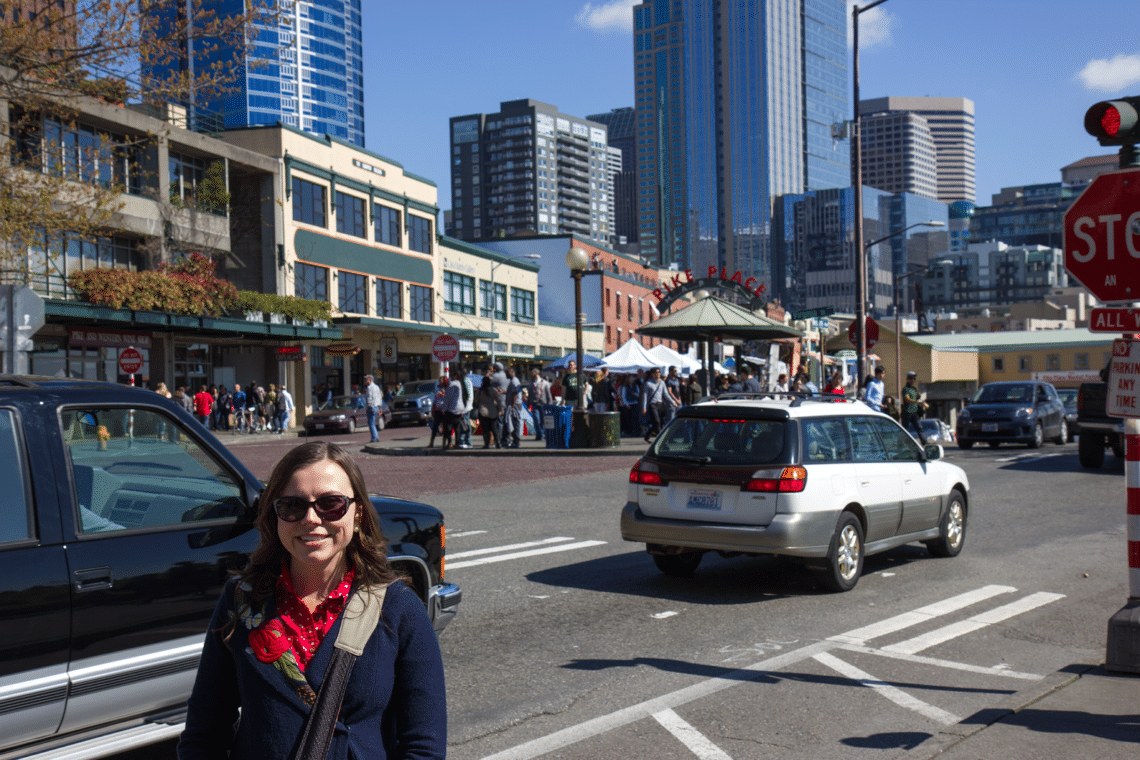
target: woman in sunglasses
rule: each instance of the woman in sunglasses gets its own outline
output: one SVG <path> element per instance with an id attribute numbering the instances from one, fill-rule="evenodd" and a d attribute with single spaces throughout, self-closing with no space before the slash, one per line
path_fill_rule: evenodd
<path id="1" fill-rule="evenodd" d="M 327 758 L 444 758 L 446 750 L 446 709 L 441 653 L 426 610 L 416 595 L 398 581 L 386 557 L 387 545 L 357 465 L 346 451 L 333 443 L 311 442 L 294 448 L 276 465 L 261 496 L 256 523 L 261 539 L 245 570 L 226 587 L 209 628 L 178 751 L 178 758 L 293 758 L 330 661 L 346 603 L 353 592 L 368 594 L 385 589 L 380 620 L 351 669 Z"/>

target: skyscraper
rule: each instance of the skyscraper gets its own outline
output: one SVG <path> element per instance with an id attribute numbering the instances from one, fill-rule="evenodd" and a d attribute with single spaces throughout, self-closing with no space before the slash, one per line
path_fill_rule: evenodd
<path id="1" fill-rule="evenodd" d="M 621 151 L 621 169 L 614 178 L 613 197 L 614 216 L 612 234 L 616 238 L 615 245 L 620 245 L 620 238 L 624 237 L 627 243 L 636 243 L 638 239 L 636 196 L 636 169 L 637 163 L 636 124 L 636 112 L 632 107 L 614 109 L 607 113 L 588 115 L 586 119 L 605 125 L 607 129 L 607 141 L 611 149 L 615 148 Z"/>
<path id="2" fill-rule="evenodd" d="M 322 0 L 318 3 L 279 4 L 276 23 L 249 22 L 247 37 L 252 41 L 242 55 L 230 46 L 204 52 L 202 43 L 186 30 L 184 2 L 167 0 L 149 14 L 154 35 L 181 36 L 181 57 L 149 73 L 156 76 L 168 75 L 171 71 L 202 72 L 215 62 L 230 66 L 239 58 L 235 90 L 222 95 L 191 93 L 187 107 L 191 126 L 197 129 L 217 129 L 280 123 L 320 135 L 327 134 L 364 148 L 363 74 L 361 18 L 361 0 Z M 247 12 L 244 0 L 217 0 L 211 5 L 218 16 Z"/>
<path id="3" fill-rule="evenodd" d="M 937 200 L 947 204 L 959 200 L 975 202 L 975 162 L 974 105 L 971 100 L 963 98 L 925 97 L 903 97 L 891 96 L 861 101 L 859 107 L 863 118 L 879 114 L 907 112 L 919 115 L 926 119 L 934 144 L 937 169 Z"/>
<path id="4" fill-rule="evenodd" d="M 926 118 L 911 112 L 887 112 L 861 118 L 862 179 L 865 185 L 893 193 L 910 193 L 932 199 L 937 198 L 938 184 L 935 144 Z"/>
<path id="5" fill-rule="evenodd" d="M 700 271 L 709 264 L 747 272 L 771 286 L 774 277 L 769 242 L 773 203 L 777 195 L 850 185 L 847 144 L 831 139 L 830 124 L 847 118 L 845 1 L 841 0 L 647 0 L 634 7 L 634 39 L 638 228 L 642 256 L 664 266 L 675 264 Z"/>
<path id="6" fill-rule="evenodd" d="M 457 116 L 450 119 L 452 210 L 453 236 L 470 241 L 520 234 L 574 234 L 609 245 L 612 226 L 611 213 L 608 208 L 612 187 L 606 128 L 601 124 L 561 113 L 556 106 L 529 99 L 502 102 L 498 113 Z"/>

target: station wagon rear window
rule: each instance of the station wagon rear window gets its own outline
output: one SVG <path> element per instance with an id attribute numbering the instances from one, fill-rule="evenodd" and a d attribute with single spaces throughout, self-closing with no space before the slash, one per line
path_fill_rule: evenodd
<path id="1" fill-rule="evenodd" d="M 685 417 L 674 419 L 655 443 L 652 452 L 658 458 L 686 463 L 711 464 L 766 464 L 780 460 L 784 451 L 787 422 L 778 420 Z"/>

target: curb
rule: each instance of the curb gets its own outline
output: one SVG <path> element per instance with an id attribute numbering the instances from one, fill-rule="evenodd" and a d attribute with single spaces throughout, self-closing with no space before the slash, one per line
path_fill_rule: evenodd
<path id="1" fill-rule="evenodd" d="M 1083 675 L 1100 666 L 1099 663 L 1077 663 L 1069 665 L 1047 676 L 1040 681 L 997 702 L 994 706 L 982 709 L 952 726 L 948 726 L 915 747 L 897 756 L 895 760 L 929 760 L 997 723 L 1079 680 Z"/>
<path id="2" fill-rule="evenodd" d="M 621 447 L 598 449 L 549 449 L 533 447 L 521 447 L 517 449 L 476 448 L 444 450 L 438 447 L 389 447 L 366 443 L 363 448 L 364 453 L 391 456 L 436 456 L 485 458 L 490 457 L 505 457 L 509 458 L 522 457 L 603 457 L 607 456 L 638 457 L 644 455 L 645 449 L 638 447 L 627 448 Z"/>

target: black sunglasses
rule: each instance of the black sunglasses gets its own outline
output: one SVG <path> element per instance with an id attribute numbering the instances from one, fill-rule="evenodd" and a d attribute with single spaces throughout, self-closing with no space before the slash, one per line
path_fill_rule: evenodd
<path id="1" fill-rule="evenodd" d="M 320 496 L 315 500 L 311 501 L 298 497 L 280 497 L 274 500 L 273 507 L 278 517 L 285 522 L 297 522 L 306 515 L 310 506 L 314 507 L 318 516 L 325 521 L 336 521 L 343 517 L 354 499 L 343 495 L 335 494 Z"/>

